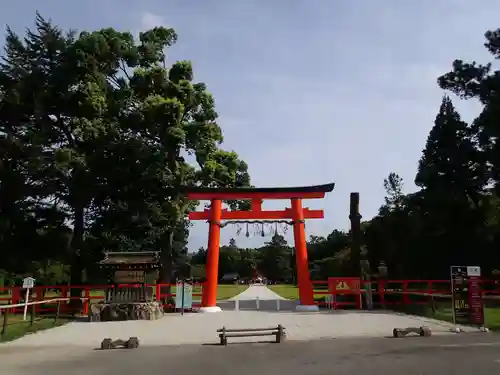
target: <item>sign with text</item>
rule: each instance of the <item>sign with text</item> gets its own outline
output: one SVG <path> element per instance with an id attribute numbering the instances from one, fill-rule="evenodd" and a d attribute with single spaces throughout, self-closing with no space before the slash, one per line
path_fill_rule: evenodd
<path id="1" fill-rule="evenodd" d="M 452 266 L 450 271 L 451 275 L 452 308 L 453 314 L 453 324 L 469 324 L 470 320 L 468 297 L 468 286 L 467 267 Z"/>
<path id="2" fill-rule="evenodd" d="M 35 279 L 31 277 L 27 277 L 23 279 L 23 281 L 22 288 L 25 289 L 24 312 L 23 310 L 23 319 L 25 322 L 27 317 L 28 301 L 29 303 L 30 290 L 34 288 L 35 280 Z"/>
<path id="3" fill-rule="evenodd" d="M 177 282 L 176 286 L 175 305 L 175 309 L 192 309 L 193 299 L 193 288 L 192 284 L 185 282 Z"/>
<path id="4" fill-rule="evenodd" d="M 23 279 L 22 289 L 31 289 L 33 288 L 35 283 L 35 279 L 31 277 L 27 277 Z"/>
<path id="5" fill-rule="evenodd" d="M 481 284 L 481 275 L 479 267 L 467 267 L 467 271 L 469 284 L 468 297 L 469 295 L 470 320 L 470 324 L 481 326 L 484 325 L 484 306 L 482 297 Z"/>
<path id="6" fill-rule="evenodd" d="M 332 298 L 333 309 L 337 309 L 337 306 L 344 305 L 353 305 L 359 309 L 362 307 L 361 296 L 361 279 L 358 277 L 328 277 L 328 285 L 329 293 Z M 348 295 L 354 296 L 354 302 L 347 302 L 344 297 Z"/>
<path id="7" fill-rule="evenodd" d="M 329 277 L 328 282 L 329 290 L 330 294 L 360 294 L 360 278 L 352 277 Z"/>
<path id="8" fill-rule="evenodd" d="M 453 319 L 453 324 L 465 324 L 484 325 L 484 313 L 481 289 L 480 274 L 480 267 L 452 266 L 450 269 L 451 279 Z"/>

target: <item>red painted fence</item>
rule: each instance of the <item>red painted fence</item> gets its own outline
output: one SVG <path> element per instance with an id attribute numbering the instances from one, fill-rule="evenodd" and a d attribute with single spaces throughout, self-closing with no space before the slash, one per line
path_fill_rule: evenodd
<path id="1" fill-rule="evenodd" d="M 116 287 L 119 288 L 138 286 L 134 284 L 121 284 L 116 286 L 110 285 L 88 285 L 72 286 L 74 285 L 35 286 L 32 291 L 29 298 L 30 301 L 37 301 L 48 300 L 52 298 L 67 298 L 70 300 L 80 300 L 82 308 L 79 313 L 87 316 L 90 304 L 103 300 L 107 289 Z M 19 285 L 14 287 L 6 287 L 0 288 L 0 304 L 16 304 L 24 302 L 25 292 Z M 164 293 L 161 291 L 170 286 L 174 292 L 177 284 L 146 284 L 147 287 L 153 288 L 155 300 L 159 302 L 166 301 L 176 296 L 176 292 L 170 293 Z M 199 307 L 202 294 L 201 291 L 204 284 L 198 283 L 193 284 L 193 307 Z M 36 313 L 50 313 L 56 311 L 56 305 L 49 303 L 43 304 L 35 305 Z M 71 307 L 69 302 L 60 306 L 60 313 L 75 313 L 75 311 L 71 311 Z M 71 297 L 71 289 L 80 289 L 81 293 L 80 297 Z M 12 308 L 11 313 L 22 312 L 22 308 Z M 173 308 L 174 306 L 167 303 L 163 303 L 163 308 Z"/>
<path id="2" fill-rule="evenodd" d="M 386 280 L 371 282 L 374 307 L 390 307 L 391 305 L 428 304 L 431 297 L 442 298 L 451 298 L 450 280 Z M 79 286 L 57 285 L 53 286 L 35 286 L 29 299 L 39 301 L 54 298 L 69 298 L 73 289 L 81 289 L 81 297 L 73 297 L 69 299 L 80 299 L 82 308 L 79 313 L 87 316 L 90 304 L 104 299 L 106 289 L 114 287 L 110 285 L 84 285 Z M 367 282 L 361 282 L 358 289 L 331 290 L 331 285 L 326 281 L 313 281 L 314 293 L 318 305 L 322 306 L 333 303 L 327 299 L 334 299 L 333 308 L 352 307 L 361 308 L 361 297 L 367 286 Z M 0 304 L 15 304 L 24 302 L 24 291 L 20 286 L 0 288 Z M 488 280 L 481 280 L 483 300 L 496 300 L 500 303 L 500 280 Z M 154 289 L 154 297 L 159 302 L 168 300 L 177 293 L 162 293 L 163 289 L 169 286 L 169 284 L 148 284 L 147 286 Z M 193 307 L 198 307 L 201 299 L 203 283 L 194 283 L 193 288 Z M 54 313 L 57 307 L 49 302 L 35 306 L 37 313 Z M 60 308 L 61 313 L 73 313 L 69 303 L 64 303 Z M 171 304 L 163 303 L 164 308 L 174 308 Z M 21 312 L 23 308 L 12 308 L 13 312 Z M 134 286 L 123 284 L 115 287 L 120 288 Z M 170 284 L 174 292 L 176 284 Z M 336 280 L 348 279 L 350 278 L 336 278 Z"/>
<path id="3" fill-rule="evenodd" d="M 337 290 L 331 286 L 331 282 L 327 281 L 313 281 L 314 295 L 319 306 L 333 304 L 333 308 L 352 307 L 357 308 L 361 307 L 362 296 L 366 291 L 369 283 L 371 284 L 372 294 L 374 307 L 388 307 L 396 305 L 429 304 L 429 300 L 433 298 L 451 298 L 451 286 L 450 280 L 381 280 L 377 281 L 365 282 L 360 282 L 360 287 L 346 290 Z M 500 280 L 493 280 L 483 279 L 481 282 L 482 296 L 484 301 L 496 301 L 500 304 Z M 345 280 L 347 281 L 354 278 L 343 278 L 330 278 L 338 281 Z M 332 296 L 333 301 L 327 301 L 328 296 Z"/>

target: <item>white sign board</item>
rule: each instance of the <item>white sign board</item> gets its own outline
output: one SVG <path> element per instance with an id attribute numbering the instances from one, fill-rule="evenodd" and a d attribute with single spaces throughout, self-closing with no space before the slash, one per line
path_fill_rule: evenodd
<path id="1" fill-rule="evenodd" d="M 467 266 L 467 276 L 473 276 L 480 277 L 481 275 L 481 270 L 479 266 Z"/>
<path id="2" fill-rule="evenodd" d="M 23 279 L 22 289 L 30 289 L 34 287 L 35 279 L 31 277 L 27 277 Z"/>
<path id="3" fill-rule="evenodd" d="M 23 279 L 23 281 L 22 288 L 26 290 L 25 296 L 24 307 L 23 320 L 26 320 L 28 306 L 29 298 L 29 290 L 33 288 L 34 287 L 35 279 L 31 277 L 27 277 Z"/>

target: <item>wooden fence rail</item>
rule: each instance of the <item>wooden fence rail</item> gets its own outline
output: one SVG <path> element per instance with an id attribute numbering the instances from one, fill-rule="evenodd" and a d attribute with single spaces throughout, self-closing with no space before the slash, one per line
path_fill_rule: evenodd
<path id="1" fill-rule="evenodd" d="M 29 317 L 29 325 L 32 327 L 35 321 L 36 311 L 35 307 L 41 304 L 52 303 L 56 302 L 57 304 L 55 314 L 53 320 L 54 325 L 57 324 L 58 320 L 60 317 L 60 310 L 61 302 L 67 302 L 70 298 L 55 298 L 39 301 L 34 301 L 26 303 L 6 304 L 0 306 L 1 329 L 0 334 L 1 341 L 5 340 L 7 333 L 10 319 L 8 315 L 12 315 L 16 312 L 16 308 L 20 307 L 24 308 L 27 306 L 31 307 Z M 19 324 L 19 322 L 16 322 L 12 324 Z"/>
<path id="2" fill-rule="evenodd" d="M 104 299 L 106 291 L 114 288 L 118 289 L 133 286 L 128 284 L 118 285 L 61 285 L 35 286 L 30 298 L 34 300 L 36 313 L 54 313 L 57 307 L 53 304 L 59 299 L 58 305 L 62 312 L 66 313 L 88 315 L 89 305 Z M 370 282 L 375 306 L 424 304 L 429 302 L 424 298 L 432 296 L 438 298 L 451 298 L 451 291 L 450 280 L 380 280 Z M 332 294 L 328 289 L 328 280 L 313 281 L 315 298 L 318 305 L 323 306 L 331 306 L 333 296 L 335 300 L 335 308 L 354 307 L 359 305 L 359 296 L 340 295 Z M 0 309 L 9 309 L 10 313 L 22 313 L 23 299 L 23 289 L 18 286 L 0 288 Z M 163 308 L 173 308 L 173 301 L 176 297 L 175 284 L 147 284 L 148 292 L 153 295 L 155 300 L 163 304 Z M 485 301 L 500 301 L 500 280 L 492 280 L 482 279 L 482 293 Z M 194 283 L 193 308 L 199 307 L 204 283 Z M 70 297 L 72 288 L 81 290 L 80 296 Z M 361 294 L 365 293 L 367 283 L 361 284 Z M 72 304 L 67 302 L 79 299 L 79 303 Z M 52 300 L 46 297 L 50 294 L 54 294 Z M 10 303 L 9 307 L 2 306 L 2 303 Z M 170 294 L 165 290 L 171 288 Z"/>

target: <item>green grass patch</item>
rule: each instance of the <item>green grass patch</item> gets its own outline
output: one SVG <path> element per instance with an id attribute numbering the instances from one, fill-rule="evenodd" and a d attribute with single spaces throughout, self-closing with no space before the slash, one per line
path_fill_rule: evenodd
<path id="1" fill-rule="evenodd" d="M 299 299 L 299 292 L 298 287 L 294 285 L 282 284 L 279 284 L 275 285 L 268 285 L 268 288 L 282 297 L 288 299 L 292 300 L 296 300 Z"/>
<path id="2" fill-rule="evenodd" d="M 25 335 L 43 330 L 48 329 L 66 324 L 70 319 L 59 318 L 56 323 L 53 317 L 38 317 L 31 323 L 29 316 L 25 322 L 22 316 L 10 314 L 7 318 L 7 322 L 5 335 L 0 336 L 0 342 L 12 341 Z M 3 313 L 0 319 L 0 327 L 3 327 Z"/>
<path id="3" fill-rule="evenodd" d="M 286 284 L 278 284 L 276 285 L 268 285 L 268 288 L 284 298 L 292 300 L 299 300 L 299 291 L 298 286 L 294 285 Z M 314 285 L 314 294 L 319 292 L 324 293 L 327 289 L 319 285 Z M 324 294 L 315 294 L 315 300 L 324 300 L 326 295 Z"/>
<path id="4" fill-rule="evenodd" d="M 386 295 L 386 301 L 391 301 L 396 304 L 387 305 L 393 310 L 400 312 L 432 318 L 449 322 L 452 322 L 452 317 L 451 296 L 436 296 L 431 297 L 422 295 L 416 295 L 410 294 L 408 298 L 411 303 L 407 304 L 404 303 L 402 296 L 398 295 Z M 484 299 L 484 310 L 485 326 L 492 330 L 500 331 L 500 300 Z M 374 302 L 377 303 L 378 298 L 374 298 Z"/>
<path id="5" fill-rule="evenodd" d="M 241 293 L 247 289 L 249 285 L 235 284 L 229 284 L 225 285 L 218 285 L 217 294 L 217 300 L 226 300 L 235 296 Z"/>
<path id="6" fill-rule="evenodd" d="M 437 310 L 434 313 L 431 308 L 427 307 L 422 311 L 413 312 L 414 314 L 445 321 L 452 322 L 453 317 L 453 313 L 451 308 L 444 308 Z M 485 326 L 491 330 L 500 331 L 500 308 L 485 307 L 484 312 Z"/>

